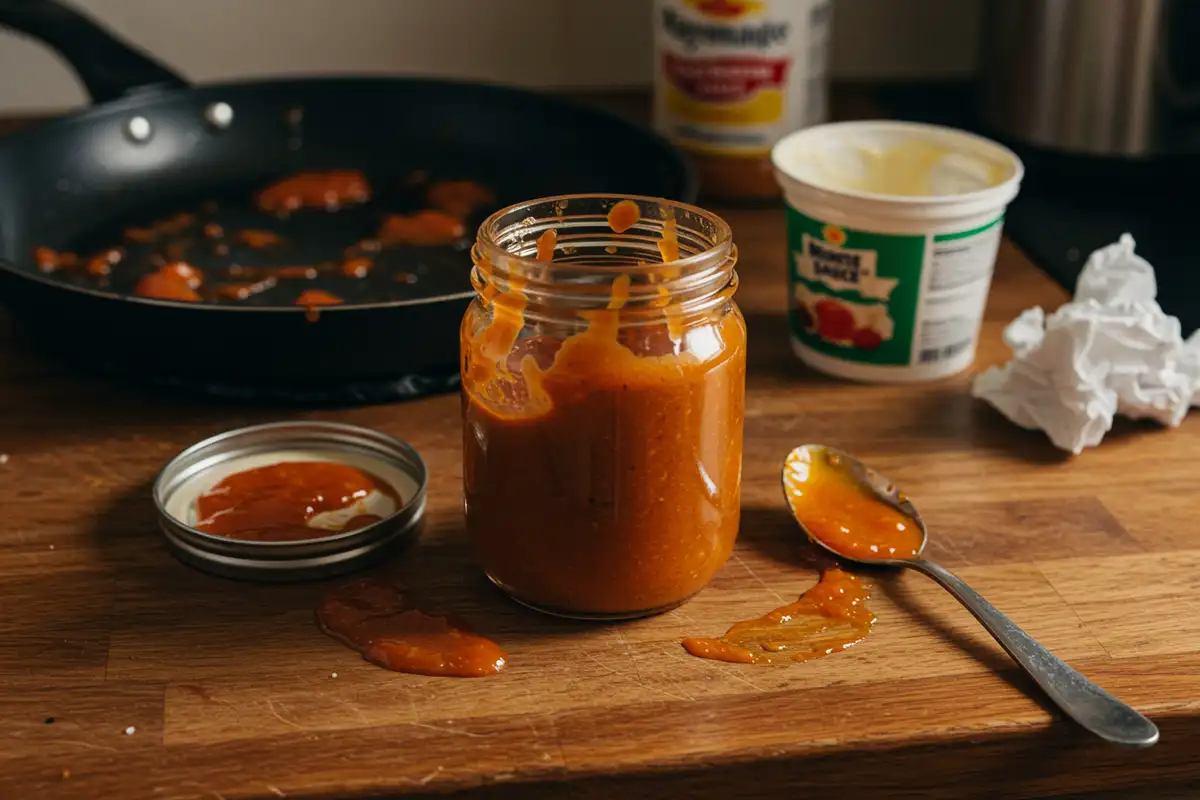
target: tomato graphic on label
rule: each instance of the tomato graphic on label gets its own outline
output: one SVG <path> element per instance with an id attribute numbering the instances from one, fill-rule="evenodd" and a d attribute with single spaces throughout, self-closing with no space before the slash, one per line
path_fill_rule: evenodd
<path id="1" fill-rule="evenodd" d="M 877 331 L 870 328 L 865 328 L 857 331 L 853 337 L 853 344 L 855 348 L 866 350 L 871 350 L 879 347 L 883 342 L 883 336 Z"/>
<path id="2" fill-rule="evenodd" d="M 816 303 L 816 312 L 818 323 L 818 334 L 824 339 L 831 341 L 843 341 L 850 340 L 854 335 L 856 328 L 856 324 L 853 312 L 847 307 L 835 300 L 829 299 L 822 299 Z"/>

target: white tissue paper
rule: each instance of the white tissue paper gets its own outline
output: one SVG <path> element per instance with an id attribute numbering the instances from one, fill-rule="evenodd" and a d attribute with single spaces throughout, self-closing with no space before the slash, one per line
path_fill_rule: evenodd
<path id="1" fill-rule="evenodd" d="M 1184 342 L 1178 318 L 1165 314 L 1155 300 L 1157 288 L 1152 265 L 1134 253 L 1134 238 L 1124 233 L 1118 242 L 1091 253 L 1078 279 L 1074 298 L 1047 317 L 1041 308 L 1029 308 L 1008 325 L 1003 337 L 1015 356 L 1007 365 L 988 369 L 975 378 L 971 394 L 991 404 L 1014 423 L 1027 429 L 1042 429 L 1056 446 L 1078 455 L 1085 447 L 1096 446 L 1110 429 L 1115 415 L 1153 419 L 1166 426 L 1177 427 L 1192 405 L 1200 405 L 1200 330 Z"/>

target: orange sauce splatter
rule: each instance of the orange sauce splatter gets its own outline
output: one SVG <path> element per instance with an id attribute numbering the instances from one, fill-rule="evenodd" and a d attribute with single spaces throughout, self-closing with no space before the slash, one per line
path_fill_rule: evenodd
<path id="1" fill-rule="evenodd" d="M 398 245 L 405 244 L 423 246 L 437 246 L 454 244 L 465 235 L 465 226 L 459 218 L 438 210 L 427 209 L 410 214 L 389 214 L 384 220 L 377 237 L 383 245 Z"/>
<path id="2" fill-rule="evenodd" d="M 434 676 L 465 677 L 482 677 L 496 674 L 506 666 L 507 658 L 502 649 L 492 641 L 469 630 L 465 623 L 450 615 L 433 615 L 409 607 L 399 586 L 377 578 L 360 578 L 331 590 L 319 603 L 316 614 L 319 626 L 327 634 L 361 653 L 366 660 L 395 671 Z"/>
<path id="3" fill-rule="evenodd" d="M 227 283 L 216 287 L 216 293 L 220 298 L 230 300 L 243 300 L 267 290 L 275 286 L 277 282 L 274 278 L 269 277 L 258 281 L 248 282 Z"/>
<path id="4" fill-rule="evenodd" d="M 865 638 L 876 618 L 866 605 L 869 594 L 867 587 L 859 578 L 838 568 L 830 568 L 825 571 L 817 584 L 803 593 L 797 601 L 780 607 L 761 617 L 736 623 L 720 638 L 688 638 L 683 640 L 683 647 L 694 656 L 727 662 L 769 664 L 790 661 L 806 661 L 842 651 Z"/>
<path id="5" fill-rule="evenodd" d="M 112 266 L 118 263 L 124 255 L 120 248 L 111 248 L 95 255 L 87 261 L 86 268 L 87 274 L 97 277 L 102 277 L 111 274 Z"/>
<path id="6" fill-rule="evenodd" d="M 61 268 L 71 268 L 79 264 L 79 255 L 69 252 L 59 252 L 45 246 L 34 247 L 34 261 L 40 271 L 47 272 L 54 272 Z"/>
<path id="7" fill-rule="evenodd" d="M 627 199 L 619 202 L 612 207 L 608 214 L 608 224 L 613 231 L 619 234 L 624 232 L 635 225 L 641 218 L 640 210 L 635 201 Z"/>
<path id="8" fill-rule="evenodd" d="M 183 262 L 172 262 L 162 266 L 156 271 L 142 277 L 133 290 L 133 294 L 144 297 L 159 299 L 195 302 L 201 299 L 196 290 L 203 284 L 203 272 Z"/>
<path id="9" fill-rule="evenodd" d="M 487 188 L 470 180 L 437 181 L 428 191 L 426 197 L 429 205 L 460 218 L 466 218 L 478 208 L 495 202 L 494 194 Z"/>
<path id="10" fill-rule="evenodd" d="M 298 265 L 299 266 L 288 266 L 273 268 L 270 273 L 279 279 L 304 279 L 311 280 L 317 277 L 318 271 L 315 267 Z"/>
<path id="11" fill-rule="evenodd" d="M 288 212 L 303 208 L 321 208 L 333 210 L 349 205 L 366 202 L 370 197 L 370 187 L 363 173 L 356 170 L 305 171 L 285 178 L 263 189 L 256 197 L 258 207 L 265 212 Z"/>
<path id="12" fill-rule="evenodd" d="M 273 231 L 260 229 L 246 229 L 238 232 L 236 236 L 238 241 L 254 249 L 263 249 L 280 245 L 284 241 L 282 237 Z"/>
<path id="13" fill-rule="evenodd" d="M 316 322 L 319 318 L 319 306 L 338 305 L 344 302 L 342 298 L 320 289 L 312 289 L 301 292 L 296 301 L 296 305 L 305 306 L 305 317 L 310 322 Z"/>
<path id="14" fill-rule="evenodd" d="M 372 259 L 363 257 L 350 258 L 341 264 L 341 273 L 347 277 L 358 278 L 365 278 L 369 273 L 373 265 Z"/>
<path id="15" fill-rule="evenodd" d="M 145 227 L 129 227 L 124 230 L 123 235 L 127 240 L 138 243 L 147 243 L 156 241 L 161 237 L 179 233 L 194 223 L 195 219 L 192 213 L 182 212 L 165 219 L 154 222 Z"/>
<path id="16" fill-rule="evenodd" d="M 838 553 L 857 559 L 915 558 L 919 555 L 924 537 L 918 525 L 908 516 L 861 487 L 837 454 L 822 450 L 796 449 L 786 458 L 784 470 L 785 494 L 793 512 L 812 535 Z"/>

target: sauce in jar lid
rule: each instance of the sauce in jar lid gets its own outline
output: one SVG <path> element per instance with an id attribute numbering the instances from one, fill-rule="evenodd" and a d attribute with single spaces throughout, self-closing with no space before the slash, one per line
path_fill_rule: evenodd
<path id="1" fill-rule="evenodd" d="M 226 576 L 262 580 L 304 580 L 357 569 L 417 537 L 424 512 L 427 473 L 419 454 L 406 444 L 382 433 L 361 427 L 327 422 L 281 422 L 233 430 L 207 439 L 182 452 L 168 463 L 154 484 L 153 495 L 160 514 L 160 525 L 173 552 L 182 560 L 201 569 Z"/>

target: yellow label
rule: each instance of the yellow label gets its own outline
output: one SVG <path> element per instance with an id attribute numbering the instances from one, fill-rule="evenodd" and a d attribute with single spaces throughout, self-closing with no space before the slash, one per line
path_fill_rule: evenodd
<path id="1" fill-rule="evenodd" d="M 831 6 L 830 0 L 656 0 L 654 9 L 656 70 L 655 124 L 662 133 L 689 150 L 736 155 L 764 154 L 784 133 L 825 119 L 824 73 Z"/>

